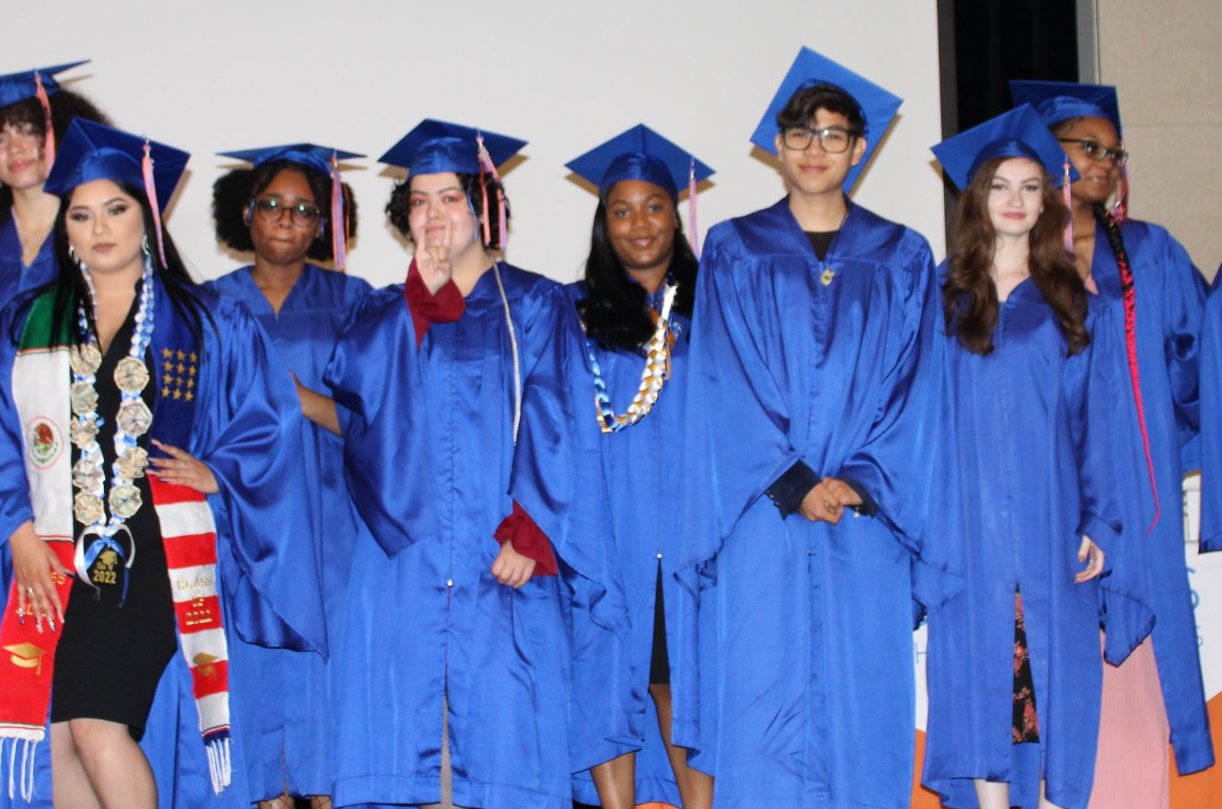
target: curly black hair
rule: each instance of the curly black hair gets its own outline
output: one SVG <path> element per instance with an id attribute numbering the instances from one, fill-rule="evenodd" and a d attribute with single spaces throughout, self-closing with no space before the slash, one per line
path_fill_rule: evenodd
<path id="1" fill-rule="evenodd" d="M 503 196 L 507 223 L 511 215 L 509 201 L 500 182 L 487 175 L 482 180 L 479 174 L 457 173 L 456 175 L 477 219 L 482 211 L 485 195 L 489 198 L 490 221 L 489 226 L 490 239 L 482 244 L 486 249 L 503 243 L 501 237 L 499 219 L 491 213 L 495 208 L 495 199 L 498 192 Z M 392 225 L 410 241 L 411 237 L 409 222 L 410 208 L 409 204 L 411 180 L 410 175 L 407 180 L 394 186 L 385 210 Z"/>
<path id="2" fill-rule="evenodd" d="M 324 211 L 323 230 L 310 246 L 307 257 L 319 261 L 333 260 L 331 235 L 333 224 L 330 220 L 329 211 L 332 189 L 331 176 L 295 162 L 286 160 L 271 160 L 255 169 L 241 168 L 233 170 L 217 179 L 213 186 L 212 212 L 217 240 L 238 252 L 250 252 L 254 250 L 249 223 L 245 220 L 244 212 L 249 202 L 267 188 L 281 172 L 287 170 L 298 171 L 306 178 L 318 207 Z M 342 183 L 346 223 L 346 239 L 355 239 L 357 229 L 357 206 L 355 197 L 347 183 Z"/>
<path id="3" fill-rule="evenodd" d="M 88 99 L 79 93 L 62 88 L 49 96 L 52 118 L 52 126 L 57 142 L 61 144 L 72 119 L 78 117 L 110 125 L 110 119 Z M 0 127 L 11 126 L 16 128 L 28 126 L 39 138 L 44 137 L 46 132 L 44 111 L 37 98 L 29 98 L 0 108 Z M 6 223 L 11 216 L 12 198 L 11 189 L 0 185 L 0 224 Z"/>

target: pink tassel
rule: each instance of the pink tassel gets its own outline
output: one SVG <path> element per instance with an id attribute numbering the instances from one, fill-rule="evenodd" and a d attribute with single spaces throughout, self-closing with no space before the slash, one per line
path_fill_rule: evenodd
<path id="1" fill-rule="evenodd" d="M 1127 219 L 1127 212 L 1130 186 L 1127 171 L 1127 166 L 1122 166 L 1120 169 L 1118 193 L 1115 201 L 1110 211 L 1113 218 L 1119 223 L 1124 223 Z"/>
<path id="2" fill-rule="evenodd" d="M 478 154 L 481 186 L 484 187 L 483 202 L 483 226 L 485 243 L 491 243 L 489 216 L 489 205 L 487 197 L 487 188 L 483 184 L 485 172 L 497 183 L 497 198 L 499 233 L 498 244 L 494 246 L 503 252 L 506 248 L 508 243 L 507 212 L 503 191 L 500 187 L 500 178 L 495 166 L 485 146 L 482 136 L 477 134 Z"/>
<path id="3" fill-rule="evenodd" d="M 155 227 L 158 253 L 162 268 L 166 268 L 168 264 L 165 253 L 162 224 L 153 171 L 153 160 L 151 156 L 151 145 L 147 139 L 144 144 L 142 163 L 142 170 L 143 180 Z"/>
<path id="4" fill-rule="evenodd" d="M 52 112 L 48 96 L 42 82 L 40 72 L 34 72 L 36 95 L 44 111 L 45 131 L 44 163 L 47 173 L 51 171 L 55 160 L 56 152 L 56 142 L 53 124 Z"/>
<path id="5" fill-rule="evenodd" d="M 688 186 L 689 200 L 689 241 L 695 256 L 699 258 L 699 248 L 697 230 L 697 183 L 694 157 L 690 159 L 689 170 Z"/>
<path id="6" fill-rule="evenodd" d="M 337 155 L 334 151 L 331 160 L 331 176 L 332 184 L 330 214 L 332 233 L 332 241 L 333 259 L 337 269 L 343 271 L 346 266 L 346 236 L 347 222 L 345 214 L 343 198 L 343 190 Z"/>
<path id="7" fill-rule="evenodd" d="M 1063 201 L 1070 216 L 1064 232 L 1064 242 L 1065 250 L 1069 253 L 1074 253 L 1073 225 L 1070 162 L 1066 155 L 1063 165 L 1063 180 L 1062 189 Z"/>

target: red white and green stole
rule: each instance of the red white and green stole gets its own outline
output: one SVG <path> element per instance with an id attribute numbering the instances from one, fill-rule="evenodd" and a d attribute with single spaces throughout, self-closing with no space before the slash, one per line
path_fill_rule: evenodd
<path id="1" fill-rule="evenodd" d="M 202 492 L 167 484 L 150 475 L 153 504 L 161 526 L 181 650 L 192 673 L 193 689 L 214 790 L 218 795 L 231 780 L 228 690 L 228 652 L 218 595 L 216 531 L 212 512 Z M 41 294 L 31 306 L 13 368 L 12 393 L 21 424 L 25 465 L 36 533 L 54 549 L 67 569 L 73 569 L 74 534 L 71 475 L 69 346 L 75 342 L 75 300 L 64 306 L 58 323 L 54 323 L 55 289 Z M 0 623 L 0 772 L 7 767 L 10 798 L 18 785 L 23 799 L 33 798 L 34 753 L 45 734 L 58 632 L 38 632 L 34 621 L 18 619 L 15 582 Z M 189 447 L 199 383 L 199 348 L 192 333 L 171 305 L 159 307 L 152 345 L 154 373 L 158 391 L 151 434 L 160 441 L 179 447 Z M 67 606 L 72 579 L 57 582 L 62 603 Z M 157 300 L 167 301 L 163 289 L 157 289 Z"/>

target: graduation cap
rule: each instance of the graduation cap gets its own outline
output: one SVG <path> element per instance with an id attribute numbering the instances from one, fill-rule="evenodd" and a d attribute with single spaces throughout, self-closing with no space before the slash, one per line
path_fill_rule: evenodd
<path id="1" fill-rule="evenodd" d="M 42 658 L 47 652 L 40 647 L 28 642 L 4 646 L 4 651 L 11 653 L 10 662 L 20 668 L 34 668 L 36 677 L 41 675 Z"/>
<path id="2" fill-rule="evenodd" d="M 503 165 L 526 145 L 526 141 L 488 131 L 433 119 L 425 119 L 410 131 L 379 158 L 381 162 L 405 168 L 412 174 L 424 174 L 449 172 L 471 174 L 477 174 L 480 170 L 479 144 L 481 139 L 493 166 Z"/>
<path id="3" fill-rule="evenodd" d="M 567 163 L 566 167 L 582 178 L 597 186 L 603 195 L 617 182 L 628 179 L 647 181 L 664 189 L 676 200 L 680 189 L 702 181 L 713 174 L 714 170 L 677 145 L 643 124 L 638 124 Z"/>
<path id="4" fill-rule="evenodd" d="M 88 59 L 54 66 L 0 76 L 0 109 L 33 98 L 37 98 L 43 110 L 45 139 L 44 162 L 49 172 L 55 162 L 56 146 L 49 96 L 57 92 L 61 88 L 53 76 L 88 62 Z"/>
<path id="5" fill-rule="evenodd" d="M 252 163 L 255 168 L 272 161 L 286 161 L 302 166 L 331 178 L 332 186 L 330 205 L 332 244 L 332 254 L 336 267 L 342 270 L 346 265 L 346 234 L 348 226 L 344 208 L 342 182 L 339 175 L 339 161 L 363 157 L 365 155 L 307 143 L 285 145 L 224 152 L 218 154 Z"/>
<path id="6" fill-rule="evenodd" d="M 851 189 L 871 158 L 875 149 L 890 126 L 903 100 L 863 77 L 807 47 L 803 47 L 786 75 L 751 137 L 752 143 L 771 154 L 776 154 L 777 116 L 797 91 L 820 84 L 834 85 L 845 91 L 857 102 L 865 122 L 866 151 L 858 165 L 851 167 L 845 182 L 845 189 Z"/>
<path id="7" fill-rule="evenodd" d="M 89 59 L 0 76 L 0 107 L 5 107 L 29 99 L 39 97 L 40 90 L 49 96 L 57 92 L 60 88 L 54 76 L 75 67 L 88 63 Z"/>
<path id="8" fill-rule="evenodd" d="M 1117 92 L 1115 86 L 1050 81 L 1013 80 L 1009 82 L 1013 102 L 1017 105 L 1026 103 L 1034 106 L 1047 127 L 1051 127 L 1063 121 L 1077 117 L 1101 117 L 1110 121 L 1122 137 L 1122 131 Z"/>
<path id="9" fill-rule="evenodd" d="M 89 120 L 75 118 L 66 133 L 59 158 L 47 179 L 44 188 L 46 192 L 65 197 L 78 185 L 95 180 L 106 179 L 144 189 L 153 216 L 162 266 L 166 265 L 160 219 L 162 201 L 170 199 L 184 172 L 189 156 L 187 152 Z"/>
<path id="10" fill-rule="evenodd" d="M 1060 186 L 1064 181 L 1064 169 L 1067 164 L 1065 152 L 1033 107 L 1026 103 L 931 147 L 948 178 L 960 189 L 966 188 L 981 165 L 989 159 L 1001 157 L 1024 157 L 1040 163 L 1056 186 Z M 1069 167 L 1069 180 L 1077 179 L 1077 173 Z"/>
<path id="11" fill-rule="evenodd" d="M 287 161 L 301 165 L 324 174 L 330 174 L 332 170 L 332 160 L 338 161 L 364 157 L 365 155 L 307 143 L 299 143 L 284 145 L 223 152 L 218 155 L 251 163 L 256 168 L 271 161 Z"/>

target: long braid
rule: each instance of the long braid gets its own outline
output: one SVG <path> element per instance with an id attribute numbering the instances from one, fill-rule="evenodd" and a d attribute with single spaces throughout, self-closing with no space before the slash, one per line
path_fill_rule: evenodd
<path id="1" fill-rule="evenodd" d="M 1140 384 L 1137 349 L 1136 318 L 1136 302 L 1134 278 L 1118 223 L 1101 203 L 1095 203 L 1092 207 L 1096 221 L 1105 234 L 1118 267 L 1124 308 L 1124 327 L 1127 360 L 1148 472 L 1154 498 L 1155 516 L 1146 533 L 1153 530 L 1161 515 L 1161 507 L 1148 433 Z"/>

